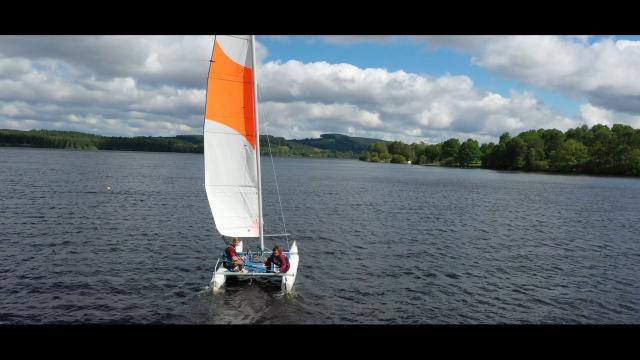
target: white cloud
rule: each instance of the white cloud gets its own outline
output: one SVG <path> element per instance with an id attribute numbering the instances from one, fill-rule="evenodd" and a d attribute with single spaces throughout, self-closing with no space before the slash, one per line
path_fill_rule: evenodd
<path id="1" fill-rule="evenodd" d="M 640 41 L 620 40 L 605 38 L 589 43 L 589 37 L 537 36 L 431 36 L 423 38 L 432 45 L 449 46 L 470 53 L 473 57 L 473 63 L 490 71 L 527 83 L 549 89 L 559 91 L 576 98 L 585 97 L 593 104 L 621 112 L 640 114 Z"/>
<path id="2" fill-rule="evenodd" d="M 612 124 L 613 113 L 605 109 L 594 106 L 590 104 L 584 104 L 580 106 L 580 115 L 582 119 L 584 119 L 585 123 L 590 127 L 597 124 L 601 124 L 611 126 Z"/>
<path id="3" fill-rule="evenodd" d="M 77 75 L 97 75 L 104 78 L 123 77 L 132 77 L 141 83 L 158 84 L 168 84 L 183 87 L 200 87 L 206 84 L 206 76 L 202 77 L 201 66 L 207 67 L 211 54 L 213 36 L 0 36 L 0 58 L 4 59 L 18 57 L 24 59 L 38 59 L 42 65 L 46 59 L 55 59 L 57 64 L 64 64 L 64 69 L 73 69 Z"/>
<path id="4" fill-rule="evenodd" d="M 24 75 L 30 72 L 32 64 L 28 59 L 20 58 L 0 58 L 0 79 L 14 78 L 19 76 Z"/>
<path id="5" fill-rule="evenodd" d="M 482 140 L 495 139 L 504 131 L 516 132 L 541 127 L 556 127 L 564 129 L 581 125 L 580 121 L 557 114 L 541 104 L 532 94 L 513 92 L 510 97 L 477 89 L 469 77 L 445 75 L 435 78 L 400 71 L 392 72 L 378 68 L 361 68 L 348 64 L 331 64 L 326 62 L 304 63 L 292 60 L 285 62 L 270 62 L 264 65 L 260 74 L 262 100 L 265 116 L 273 128 L 270 132 L 290 137 L 299 137 L 308 131 L 349 133 L 350 127 L 358 128 L 360 136 L 370 136 L 409 141 L 424 141 L 437 142 L 453 136 L 472 137 Z"/>
<path id="6" fill-rule="evenodd" d="M 77 130 L 109 135 L 174 135 L 182 133 L 200 133 L 203 119 L 205 85 L 212 45 L 211 36 L 0 36 L 0 128 L 32 129 L 36 128 Z"/>
<path id="7" fill-rule="evenodd" d="M 297 101 L 291 102 L 267 102 L 261 105 L 260 109 L 264 125 L 268 127 L 268 132 L 273 135 L 284 136 L 288 138 L 301 138 L 308 137 L 313 133 L 317 134 L 326 133 L 352 133 L 360 131 L 373 131 L 384 126 L 379 114 L 350 104 L 334 104 L 312 103 Z"/>
<path id="8" fill-rule="evenodd" d="M 640 115 L 632 115 L 624 113 L 619 113 L 600 107 L 595 106 L 589 103 L 590 104 L 584 104 L 580 106 L 580 118 L 590 127 L 597 124 L 606 125 L 610 127 L 616 123 L 620 123 L 629 125 L 635 128 L 640 128 Z"/>
<path id="9" fill-rule="evenodd" d="M 30 129 L 35 128 L 77 130 L 109 135 L 173 135 L 185 133 L 201 133 L 206 81 L 212 44 L 212 36 L 30 36 L 26 37 L 2 36 L 0 40 L 0 128 Z M 262 60 L 267 54 L 267 49 L 257 43 L 257 60 Z"/>
<path id="10" fill-rule="evenodd" d="M 147 36 L 11 37 L 0 37 L 0 128 L 30 129 L 35 128 L 76 130 L 108 135 L 169 135 L 201 133 L 206 81 L 212 42 L 209 36 Z M 439 142 L 449 137 L 472 137 L 482 141 L 494 140 L 504 131 L 517 132 L 539 127 L 564 129 L 581 125 L 583 121 L 594 121 L 597 111 L 585 106 L 579 118 L 565 117 L 544 106 L 531 93 L 513 92 L 508 96 L 477 89 L 470 77 L 446 75 L 437 77 L 379 68 L 361 68 L 352 64 L 320 62 L 308 63 L 292 60 L 287 62 L 273 61 L 260 65 L 261 111 L 270 134 L 292 138 L 312 137 L 331 132 L 393 140 Z M 268 52 L 262 44 L 257 44 L 257 60 L 263 62 Z M 496 58 L 478 57 L 478 64 L 498 64 Z M 569 61 L 556 68 L 556 74 L 574 66 Z M 621 50 L 634 48 L 636 44 L 618 43 Z M 526 63 L 535 67 L 541 59 L 535 58 Z M 461 44 L 469 40 L 457 39 Z M 576 40 L 576 46 L 585 46 Z"/>
<path id="11" fill-rule="evenodd" d="M 617 118 L 609 121 L 626 123 L 630 119 L 629 114 L 640 114 L 640 42 L 610 37 L 593 40 L 593 36 L 580 35 L 576 36 L 412 36 L 413 40 L 424 41 L 431 47 L 448 47 L 469 53 L 472 57 L 472 63 L 495 73 L 526 83 L 559 92 L 578 100 L 585 99 L 594 106 L 611 110 Z M 336 36 L 322 38 L 326 41 L 343 44 L 366 42 L 388 43 L 397 41 L 400 37 L 388 36 Z"/>

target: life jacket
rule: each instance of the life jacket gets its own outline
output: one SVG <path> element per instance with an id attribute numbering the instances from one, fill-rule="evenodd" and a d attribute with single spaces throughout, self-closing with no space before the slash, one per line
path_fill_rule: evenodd
<path id="1" fill-rule="evenodd" d="M 233 265 L 233 260 L 231 254 L 231 249 L 235 250 L 232 245 L 229 245 L 225 250 L 223 256 L 223 263 L 226 265 Z"/>
<path id="2" fill-rule="evenodd" d="M 272 263 L 276 266 L 281 269 L 284 267 L 288 267 L 286 266 L 289 265 L 289 261 L 286 255 L 282 254 L 282 258 L 283 256 L 285 260 L 285 264 L 283 264 L 281 260 L 281 256 L 275 257 L 277 256 L 271 255 L 270 258 Z"/>

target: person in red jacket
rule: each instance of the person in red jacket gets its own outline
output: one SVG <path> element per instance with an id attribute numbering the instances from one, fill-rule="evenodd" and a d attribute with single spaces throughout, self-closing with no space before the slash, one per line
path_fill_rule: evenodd
<path id="1" fill-rule="evenodd" d="M 228 269 L 235 272 L 242 271 L 244 266 L 244 263 L 241 257 L 238 256 L 235 251 L 235 247 L 240 243 L 239 237 L 235 237 L 232 242 L 225 250 L 223 260 L 223 266 Z"/>
<path id="2" fill-rule="evenodd" d="M 284 254 L 282 250 L 279 246 L 274 246 L 271 256 L 269 256 L 265 262 L 265 265 L 267 272 L 271 272 L 271 266 L 272 264 L 279 268 L 278 272 L 282 273 L 286 273 L 289 269 L 290 266 L 287 258 Z"/>

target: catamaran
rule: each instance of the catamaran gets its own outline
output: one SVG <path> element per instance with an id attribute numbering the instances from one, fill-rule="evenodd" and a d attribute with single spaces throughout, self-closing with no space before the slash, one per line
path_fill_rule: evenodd
<path id="1" fill-rule="evenodd" d="M 224 261 L 218 260 L 215 266 L 211 284 L 214 291 L 219 290 L 229 277 L 252 278 L 268 277 L 281 281 L 281 290 L 286 293 L 291 292 L 296 278 L 299 258 L 296 240 L 284 253 L 291 267 L 283 274 L 276 269 L 267 269 L 263 262 L 272 253 L 265 248 L 263 228 L 262 193 L 260 155 L 260 147 L 255 48 L 255 36 L 245 35 L 216 35 L 214 39 L 207 86 L 204 127 L 204 153 L 205 187 L 216 228 L 221 235 L 228 237 L 237 237 L 241 240 L 235 249 L 237 255 L 244 258 L 244 267 L 242 271 L 233 271 L 223 266 Z M 259 238 L 260 249 L 253 252 L 243 250 L 244 238 Z M 285 225 L 285 237 L 289 243 Z"/>

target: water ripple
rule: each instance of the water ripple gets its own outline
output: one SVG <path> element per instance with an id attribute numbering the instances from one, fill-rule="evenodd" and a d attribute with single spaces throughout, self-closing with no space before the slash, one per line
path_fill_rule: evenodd
<path id="1" fill-rule="evenodd" d="M 299 243 L 302 259 L 295 296 L 281 296 L 278 283 L 270 281 L 230 281 L 221 292 L 214 294 L 207 286 L 222 244 L 215 230 L 202 185 L 202 155 L 187 154 L 72 151 L 0 148 L 0 307 L 0 323 L 385 323 L 636 323 L 640 321 L 639 244 L 640 182 L 636 179 L 608 177 L 564 176 L 362 163 L 357 161 L 275 158 L 288 230 Z M 263 173 L 266 233 L 283 232 L 271 169 Z M 269 238 L 267 247 L 286 240 Z"/>

